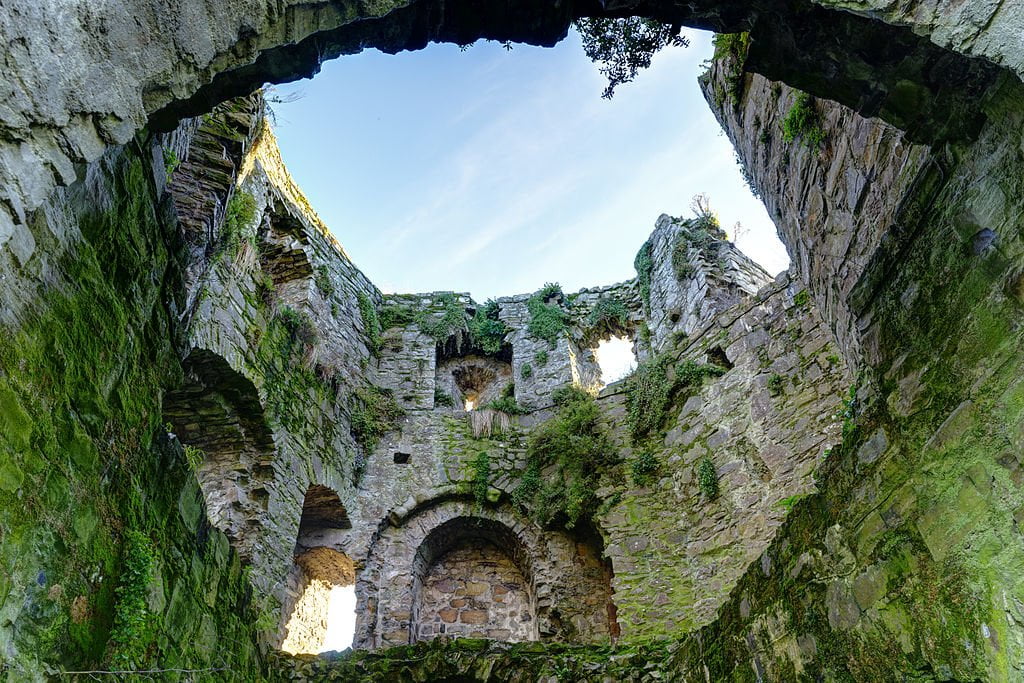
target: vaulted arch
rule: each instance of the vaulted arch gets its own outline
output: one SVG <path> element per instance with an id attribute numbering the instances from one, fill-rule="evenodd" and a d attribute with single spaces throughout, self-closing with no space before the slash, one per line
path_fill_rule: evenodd
<path id="1" fill-rule="evenodd" d="M 506 640 L 546 640 L 564 642 L 602 642 L 617 634 L 609 571 L 602 559 L 599 539 L 574 537 L 562 531 L 543 530 L 508 507 L 482 507 L 469 500 L 447 499 L 425 503 L 407 516 L 383 527 L 372 543 L 366 565 L 357 578 L 358 616 L 355 645 L 372 648 L 409 643 L 442 635 L 465 635 Z M 507 609 L 503 589 L 514 592 L 512 610 Z M 451 580 L 450 587 L 437 587 L 437 582 Z M 467 603 L 451 605 L 451 600 L 463 600 Z M 441 615 L 441 610 L 453 610 L 457 613 Z M 439 566 L 448 578 L 435 571 Z"/>
<path id="2" fill-rule="evenodd" d="M 225 532 L 243 558 L 251 558 L 253 544 L 260 533 L 270 497 L 269 488 L 274 477 L 273 462 L 276 451 L 273 436 L 266 420 L 257 390 L 250 380 L 232 368 L 226 359 L 208 350 L 194 349 L 184 362 L 186 380 L 183 386 L 164 397 L 163 416 L 185 448 L 189 464 L 194 468 L 206 501 L 210 521 L 217 528 Z"/>

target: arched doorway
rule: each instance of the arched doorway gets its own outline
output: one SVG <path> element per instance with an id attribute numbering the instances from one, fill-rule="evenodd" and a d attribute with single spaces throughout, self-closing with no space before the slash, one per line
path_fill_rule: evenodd
<path id="1" fill-rule="evenodd" d="M 344 532 L 352 528 L 347 513 L 336 492 L 326 486 L 312 485 L 307 489 L 294 554 L 294 565 L 287 579 L 281 649 L 292 654 L 315 654 L 331 650 L 343 650 L 351 645 L 355 624 L 355 567 L 353 561 L 339 549 Z"/>

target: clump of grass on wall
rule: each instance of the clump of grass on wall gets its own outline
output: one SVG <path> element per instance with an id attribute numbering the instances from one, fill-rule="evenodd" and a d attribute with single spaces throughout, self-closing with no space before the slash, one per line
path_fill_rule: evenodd
<path id="1" fill-rule="evenodd" d="M 527 300 L 527 307 L 530 317 L 527 327 L 528 332 L 535 338 L 546 341 L 553 347 L 556 343 L 559 337 L 563 335 L 568 326 L 569 316 L 562 308 L 559 302 L 563 295 L 561 288 L 557 283 L 549 283 Z"/>
<path id="2" fill-rule="evenodd" d="M 233 258 L 239 254 L 243 241 L 243 231 L 255 221 L 256 205 L 255 198 L 248 192 L 241 190 L 236 190 L 228 204 L 222 228 L 221 241 L 222 252 Z"/>
<path id="3" fill-rule="evenodd" d="M 667 419 L 670 407 L 684 395 L 688 396 L 699 387 L 704 378 L 721 375 L 726 370 L 716 365 L 699 364 L 693 361 L 674 363 L 668 354 L 660 354 L 641 363 L 626 382 L 627 422 L 633 442 L 637 443 L 659 431 Z"/>
<path id="4" fill-rule="evenodd" d="M 352 394 L 349 405 L 351 434 L 366 451 L 371 451 L 385 434 L 398 428 L 401 418 L 405 416 L 405 412 L 397 402 L 390 390 L 371 385 L 356 389 Z"/>
<path id="5" fill-rule="evenodd" d="M 586 323 L 592 328 L 604 331 L 620 329 L 627 324 L 629 315 L 626 305 L 618 297 L 610 296 L 599 300 L 587 316 Z"/>
<path id="6" fill-rule="evenodd" d="M 783 134 L 783 139 L 788 143 L 799 141 L 813 151 L 819 151 L 826 138 L 826 134 L 821 125 L 821 118 L 815 106 L 813 97 L 807 93 L 801 91 L 797 96 L 795 102 L 782 122 Z"/>
<path id="7" fill-rule="evenodd" d="M 329 297 L 334 293 L 335 289 L 334 285 L 330 277 L 328 266 L 322 265 L 317 267 L 314 279 L 315 285 L 325 298 Z"/>
<path id="8" fill-rule="evenodd" d="M 697 474 L 698 486 L 702 494 L 709 500 L 716 498 L 719 494 L 719 485 L 717 473 L 714 465 L 710 459 L 706 457 L 699 462 Z"/>
<path id="9" fill-rule="evenodd" d="M 474 316 L 468 323 L 471 343 L 487 354 L 496 354 L 500 352 L 507 329 L 504 323 L 499 320 L 499 304 L 493 300 L 488 300 L 485 304 L 477 309 Z"/>

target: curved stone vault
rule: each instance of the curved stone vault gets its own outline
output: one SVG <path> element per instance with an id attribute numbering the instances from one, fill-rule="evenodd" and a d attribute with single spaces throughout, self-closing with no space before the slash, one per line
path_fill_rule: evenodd
<path id="1" fill-rule="evenodd" d="M 835 1 L 709 0 L 676 4 L 654 0 L 626 3 L 475 2 L 391 1 L 363 6 L 338 1 L 221 3 L 204 0 L 182 0 L 151 8 L 144 0 L 118 6 L 51 0 L 45 4 L 20 2 L 8 6 L 0 27 L 4 44 L 12 46 L 1 72 L 8 88 L 0 115 L 0 246 L 12 238 L 16 227 L 49 196 L 55 186 L 74 182 L 77 164 L 96 160 L 109 145 L 123 144 L 146 123 L 155 130 L 169 130 L 183 117 L 200 115 L 226 99 L 249 93 L 268 82 L 277 84 L 316 73 L 324 60 L 374 47 L 390 52 L 424 47 L 430 41 L 470 43 L 480 38 L 551 45 L 564 37 L 571 22 L 578 17 L 635 15 L 724 32 L 749 30 L 754 38 L 745 68 L 836 100 L 868 116 L 879 115 L 923 141 L 956 138 L 975 133 L 981 121 L 972 103 L 984 95 L 996 73 L 995 63 L 1020 72 L 1020 14 L 987 4 L 973 11 L 962 8 L 896 11 L 865 0 L 852 13 L 850 4 Z M 986 28 L 986 41 L 958 33 L 947 22 L 960 20 Z"/>

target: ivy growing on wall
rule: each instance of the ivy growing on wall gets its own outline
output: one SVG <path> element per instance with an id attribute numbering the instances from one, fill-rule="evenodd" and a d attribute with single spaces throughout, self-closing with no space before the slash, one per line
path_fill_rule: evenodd
<path id="1" fill-rule="evenodd" d="M 714 465 L 709 458 L 705 457 L 699 462 L 698 469 L 698 485 L 701 492 L 708 500 L 712 500 L 718 496 L 719 492 L 718 476 Z"/>
<path id="2" fill-rule="evenodd" d="M 437 308 L 438 312 L 421 311 L 417 318 L 420 330 L 437 341 L 445 341 L 453 335 L 461 335 L 468 332 L 465 308 L 454 293 L 446 292 L 435 298 L 434 304 Z"/>
<path id="3" fill-rule="evenodd" d="M 657 433 L 663 426 L 668 416 L 670 407 L 699 387 L 704 378 L 718 376 L 726 371 L 717 365 L 700 364 L 689 360 L 675 363 L 669 354 L 662 353 L 641 363 L 626 382 L 627 422 L 633 442 L 638 443 L 644 439 Z"/>
<path id="4" fill-rule="evenodd" d="M 651 248 L 650 239 L 641 246 L 634 260 L 634 267 L 637 273 L 637 279 L 639 283 L 640 293 L 646 311 L 650 313 L 650 299 L 651 277 L 653 266 L 653 262 L 651 256 Z"/>
<path id="5" fill-rule="evenodd" d="M 381 323 L 378 316 L 376 307 L 368 295 L 364 292 L 357 292 L 357 303 L 363 323 L 365 333 L 368 339 L 368 348 L 374 356 L 378 356 L 381 350 L 383 344 Z"/>
<path id="6" fill-rule="evenodd" d="M 487 501 L 487 496 L 490 485 L 490 455 L 485 451 L 481 451 L 476 457 L 473 462 L 473 478 L 472 483 L 474 500 L 479 505 L 484 505 Z"/>
<path id="7" fill-rule="evenodd" d="M 114 623 L 111 631 L 109 647 L 111 664 L 114 669 L 125 670 L 134 668 L 143 662 L 146 651 L 153 637 L 153 616 L 148 609 L 147 600 L 149 583 L 153 575 L 155 555 L 152 543 L 148 536 L 131 528 L 125 533 L 123 562 L 117 592 L 118 598 L 114 613 Z"/>
<path id="8" fill-rule="evenodd" d="M 600 411 L 593 397 L 580 389 L 569 386 L 558 389 L 553 396 L 556 407 L 555 416 L 535 429 L 527 441 L 527 466 L 520 476 L 520 482 L 512 494 L 513 502 L 534 516 L 541 525 L 562 524 L 568 529 L 592 515 L 597 508 L 598 500 L 595 493 L 602 473 L 617 462 L 616 453 L 600 420 Z"/>
<path id="9" fill-rule="evenodd" d="M 411 323 L 416 320 L 417 314 L 416 309 L 409 305 L 393 303 L 386 303 L 380 307 L 378 314 L 379 320 L 382 330 L 387 330 L 396 327 L 402 327 Z"/>

